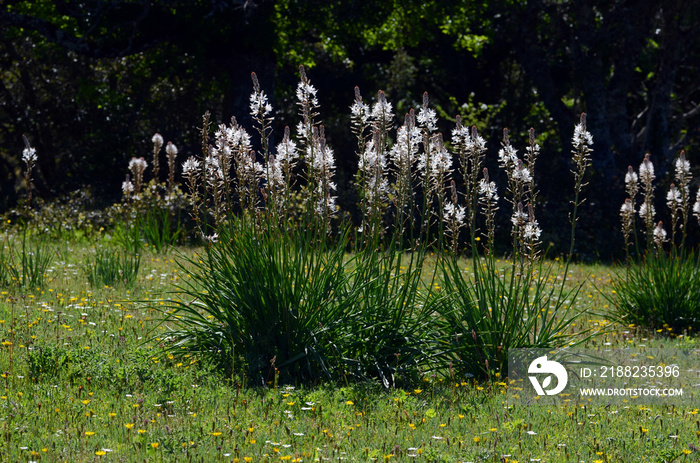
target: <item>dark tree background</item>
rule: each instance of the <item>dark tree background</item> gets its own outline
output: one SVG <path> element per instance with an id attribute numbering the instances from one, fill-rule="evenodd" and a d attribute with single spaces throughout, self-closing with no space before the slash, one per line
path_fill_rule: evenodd
<path id="1" fill-rule="evenodd" d="M 346 210 L 354 208 L 351 181 L 356 160 L 348 115 L 355 84 L 369 101 L 382 88 L 400 115 L 419 105 L 425 90 L 442 119 L 441 130 L 448 135 L 457 114 L 488 138 L 493 169 L 503 127 L 510 128 L 512 142 L 524 149 L 528 128 L 535 127 L 542 150 L 537 173 L 543 204 L 539 217 L 549 239 L 558 244 L 568 227 L 569 141 L 579 114 L 585 111 L 595 140 L 592 172 L 581 222 L 581 254 L 609 257 L 618 249 L 619 207 L 623 198 L 623 176 L 628 165 L 638 166 L 646 152 L 650 152 L 664 191 L 672 178 L 672 162 L 683 148 L 692 164 L 699 164 L 700 88 L 700 9 L 692 2 L 674 0 L 596 1 L 497 0 L 491 1 L 427 0 L 284 0 L 42 1 L 5 1 L 0 4 L 0 185 L 3 201 L 0 207 L 12 207 L 21 191 L 22 134 L 26 134 L 39 153 L 38 193 L 46 199 L 88 185 L 106 201 L 117 198 L 130 156 L 149 157 L 151 135 L 157 131 L 180 147 L 181 160 L 199 150 L 198 129 L 204 110 L 211 110 L 215 121 L 226 122 L 233 114 L 247 126 L 251 71 L 255 71 L 276 107 L 276 133 L 297 122 L 294 94 L 299 64 L 304 64 L 320 95 L 326 133 L 338 156 L 340 188 L 348 193 L 341 199 Z M 656 210 L 665 211 L 662 193 Z"/>

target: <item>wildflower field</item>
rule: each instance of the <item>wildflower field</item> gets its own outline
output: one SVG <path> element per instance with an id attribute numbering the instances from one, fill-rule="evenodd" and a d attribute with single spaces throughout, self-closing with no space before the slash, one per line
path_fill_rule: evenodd
<path id="1" fill-rule="evenodd" d="M 649 155 L 625 176 L 628 196 L 620 211 L 627 260 L 614 266 L 578 264 L 575 257 L 576 230 L 594 143 L 583 114 L 573 127 L 568 252 L 547 257 L 536 215 L 540 207 L 534 173 L 539 147 L 532 128 L 522 158 L 505 129 L 497 163 L 508 184 L 499 187 L 486 167 L 487 146 L 474 127 L 465 127 L 458 116 L 450 141 L 442 138 L 427 92 L 421 108 L 397 121 L 382 91 L 372 105 L 365 104 L 358 88 L 351 106 L 353 133 L 357 136 L 359 220 L 339 208 L 333 149 L 327 144 L 315 89 L 302 67 L 297 93 L 300 121 L 294 130 L 286 127 L 279 145 L 271 146 L 272 109 L 254 73 L 250 109 L 258 136 L 255 141 L 235 119 L 214 129 L 208 113 L 201 120 L 202 153 L 177 162 L 178 147 L 154 134 L 152 158 L 132 158 L 122 187 L 124 199 L 110 208 L 103 226 L 79 226 L 69 220 L 50 226 L 32 199 L 32 171 L 38 155 L 27 138 L 23 154 L 26 203 L 3 223 L 0 257 L 0 370 L 2 374 L 0 461 L 456 461 L 533 462 L 697 461 L 700 456 L 700 404 L 641 404 L 632 396 L 605 403 L 566 401 L 554 406 L 508 402 L 507 351 L 514 348 L 629 347 L 700 348 L 700 284 L 696 254 L 685 243 L 700 217 L 700 198 L 691 206 L 691 166 L 680 152 L 666 202 L 671 220 L 657 221 L 654 167 Z M 165 146 L 167 177 L 160 172 L 160 151 Z"/>
<path id="2" fill-rule="evenodd" d="M 630 400 L 603 406 L 570 405 L 554 408 L 505 406 L 506 379 L 477 380 L 447 371 L 422 375 L 408 387 L 383 389 L 377 382 L 311 384 L 298 386 L 275 384 L 274 368 L 270 368 L 267 385 L 250 386 L 217 371 L 213 365 L 192 354 L 174 356 L 161 349 L 167 332 L 158 322 L 163 316 L 160 299 L 178 297 L 171 293 L 187 274 L 174 261 L 199 250 L 183 249 L 159 255 L 146 250 L 142 258 L 140 274 L 133 287 L 91 287 L 80 267 L 93 251 L 91 245 L 51 244 L 56 256 L 47 270 L 47 286 L 19 292 L 3 291 L 0 306 L 2 392 L 0 403 L 3 426 L 0 452 L 2 461 L 340 461 L 678 461 L 695 461 L 700 441 L 698 407 L 640 406 Z M 645 331 L 634 327 L 609 325 L 600 318 L 585 316 L 571 330 L 605 329 L 605 333 L 588 341 L 593 344 L 699 347 L 697 338 Z M 572 279 L 584 282 L 583 297 L 602 312 L 608 303 L 599 291 L 609 292 L 613 270 L 606 267 L 573 267 Z"/>

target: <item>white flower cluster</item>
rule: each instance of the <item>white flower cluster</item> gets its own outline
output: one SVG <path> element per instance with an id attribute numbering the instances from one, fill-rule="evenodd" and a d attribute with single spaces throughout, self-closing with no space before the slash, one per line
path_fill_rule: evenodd
<path id="1" fill-rule="evenodd" d="M 418 113 L 416 118 L 419 126 L 424 128 L 428 130 L 429 132 L 433 132 L 437 130 L 437 116 L 435 111 L 431 108 L 421 108 Z"/>
<path id="2" fill-rule="evenodd" d="M 650 160 L 649 155 L 647 154 L 639 168 L 639 176 L 644 183 L 650 183 L 656 178 L 655 176 L 654 167 Z"/>
<path id="3" fill-rule="evenodd" d="M 428 190 L 435 192 L 441 191 L 442 183 L 452 171 L 452 155 L 445 147 L 440 134 L 430 137 L 427 149 L 418 156 L 418 161 L 417 168 Z"/>
<path id="4" fill-rule="evenodd" d="M 627 218 L 634 215 L 635 211 L 634 207 L 631 201 L 630 201 L 628 197 L 623 204 L 620 209 L 620 214 L 624 217 L 622 218 Z"/>
<path id="5" fill-rule="evenodd" d="M 332 149 L 326 145 L 324 138 L 318 138 L 314 140 L 314 145 L 307 148 L 307 158 L 312 175 L 316 184 L 315 190 L 316 198 L 316 213 L 321 217 L 327 219 L 333 216 L 337 212 L 336 197 L 331 193 L 338 188 L 333 179 L 336 167 L 334 153 Z"/>
<path id="6" fill-rule="evenodd" d="M 296 91 L 296 97 L 300 104 L 307 104 L 311 107 L 315 107 L 320 106 L 317 97 L 317 89 L 311 84 L 307 81 L 302 80 L 298 83 Z"/>
<path id="7" fill-rule="evenodd" d="M 575 148 L 583 146 L 590 148 L 593 143 L 593 138 L 590 132 L 589 133 L 586 129 L 585 123 L 582 122 L 576 125 L 574 131 L 572 142 Z"/>
<path id="8" fill-rule="evenodd" d="M 388 197 L 389 189 L 388 179 L 386 175 L 387 163 L 386 154 L 376 146 L 376 140 L 369 141 L 358 162 L 358 168 L 362 170 L 364 182 L 363 188 L 365 193 L 365 198 L 370 209 L 376 215 L 382 207 Z"/>
<path id="9" fill-rule="evenodd" d="M 159 133 L 155 133 L 152 138 L 152 140 L 151 140 L 154 145 L 154 151 L 157 153 L 159 149 L 163 146 L 164 142 L 163 138 Z"/>
<path id="10" fill-rule="evenodd" d="M 518 163 L 517 150 L 513 148 L 513 146 L 507 143 L 503 148 L 499 150 L 498 154 L 499 166 L 505 170 L 509 171 Z"/>
<path id="11" fill-rule="evenodd" d="M 522 184 L 527 184 L 531 182 L 532 178 L 529 169 L 524 165 L 523 161 L 518 159 L 515 167 L 512 172 L 513 174 L 513 178 L 517 181 L 524 183 Z"/>
<path id="12" fill-rule="evenodd" d="M 390 159 L 399 171 L 407 169 L 410 170 L 417 160 L 417 155 L 419 151 L 419 147 L 421 142 L 421 132 L 416 126 L 410 127 L 404 124 L 397 130 L 396 137 L 396 142 L 392 147 L 389 153 Z"/>
<path id="13" fill-rule="evenodd" d="M 643 218 L 647 217 L 648 214 L 653 220 L 653 219 L 656 213 L 655 208 L 655 207 L 646 201 L 644 202 L 643 202 L 639 209 L 639 216 Z"/>
<path id="14" fill-rule="evenodd" d="M 676 210 L 681 208 L 682 204 L 681 195 L 680 191 L 676 188 L 674 184 L 672 183 L 666 196 L 667 202 L 669 209 Z"/>
<path id="15" fill-rule="evenodd" d="M 686 159 L 684 151 L 680 153 L 682 154 L 676 159 L 675 164 L 676 176 L 679 177 L 682 175 L 689 175 L 691 166 L 690 167 L 690 162 Z"/>
<path id="16" fill-rule="evenodd" d="M 187 178 L 192 178 L 198 175 L 201 164 L 194 156 L 190 156 L 182 165 L 183 176 Z"/>
<path id="17" fill-rule="evenodd" d="M 128 180 L 127 180 L 123 182 L 122 183 L 122 190 L 124 194 L 128 197 L 134 190 L 134 186 L 132 182 Z"/>
<path id="18" fill-rule="evenodd" d="M 497 188 L 495 182 L 492 181 L 487 183 L 486 179 L 481 179 L 479 185 L 479 195 L 483 197 L 487 200 L 495 203 L 499 198 L 497 192 Z"/>
<path id="19" fill-rule="evenodd" d="M 372 107 L 371 116 L 374 121 L 376 126 L 379 127 L 390 128 L 394 117 L 392 104 L 388 102 L 383 91 L 379 91 L 377 101 Z"/>
<path id="20" fill-rule="evenodd" d="M 177 155 L 178 151 L 177 147 L 172 142 L 168 142 L 167 146 L 166 147 L 166 154 L 170 157 L 174 158 Z"/>
<path id="21" fill-rule="evenodd" d="M 466 215 L 466 207 L 457 205 L 450 201 L 447 201 L 444 206 L 444 220 L 449 224 L 453 224 L 452 228 L 459 228 L 464 222 Z"/>
<path id="22" fill-rule="evenodd" d="M 541 229 L 539 228 L 537 220 L 531 219 L 526 223 L 523 234 L 525 240 L 528 241 L 534 242 L 538 241 L 541 233 Z"/>
<path id="23" fill-rule="evenodd" d="M 262 116 L 265 117 L 269 115 L 272 111 L 272 106 L 268 103 L 268 99 L 263 91 L 251 93 L 250 98 L 250 113 L 254 116 L 259 116 L 262 112 Z"/>
<path id="24" fill-rule="evenodd" d="M 135 177 L 143 174 L 148 165 L 147 161 L 142 157 L 140 158 L 132 157 L 128 165 L 129 169 Z"/>
<path id="25" fill-rule="evenodd" d="M 31 147 L 26 147 L 23 151 L 22 158 L 23 162 L 29 166 L 31 164 L 35 163 L 38 159 L 35 148 Z"/>
<path id="26" fill-rule="evenodd" d="M 362 126 L 367 125 L 372 115 L 369 106 L 360 100 L 356 99 L 352 106 L 350 107 L 351 111 L 351 116 L 359 121 Z"/>
<path id="27" fill-rule="evenodd" d="M 663 227 L 663 224 L 660 220 L 657 225 L 654 229 L 653 232 L 654 240 L 657 245 L 657 246 L 661 246 L 663 242 L 667 241 L 667 233 Z"/>
<path id="28" fill-rule="evenodd" d="M 467 127 L 460 124 L 452 130 L 451 134 L 452 138 L 451 137 L 452 144 L 456 147 L 462 147 L 464 151 L 481 152 L 486 151 L 486 141 L 477 133 L 475 129 L 471 130 Z"/>
<path id="29" fill-rule="evenodd" d="M 292 172 L 299 158 L 299 155 L 296 143 L 290 139 L 290 135 L 289 128 L 286 126 L 283 140 L 276 147 L 277 154 L 269 156 L 268 165 L 265 174 L 265 178 L 269 186 L 272 191 L 278 192 L 282 195 L 282 199 L 278 206 L 282 207 L 289 191 Z"/>

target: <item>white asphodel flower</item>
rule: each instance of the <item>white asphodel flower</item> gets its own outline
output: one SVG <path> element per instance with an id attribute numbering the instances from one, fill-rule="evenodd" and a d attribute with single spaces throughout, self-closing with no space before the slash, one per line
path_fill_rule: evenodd
<path id="1" fill-rule="evenodd" d="M 681 195 L 678 189 L 676 189 L 675 185 L 672 183 L 666 197 L 667 201 L 667 204 L 670 209 L 680 208 L 682 205 Z"/>
<path id="2" fill-rule="evenodd" d="M 445 221 L 449 223 L 454 223 L 458 225 L 463 224 L 466 216 L 466 208 L 463 206 L 456 205 L 450 201 L 445 203 L 443 212 L 444 214 Z"/>
<path id="3" fill-rule="evenodd" d="M 368 105 L 361 101 L 355 101 L 353 105 L 350 108 L 352 117 L 359 120 L 361 124 L 366 124 L 371 116 L 371 112 Z"/>
<path id="4" fill-rule="evenodd" d="M 300 81 L 297 86 L 296 96 L 301 104 L 307 103 L 315 107 L 319 105 L 317 97 L 317 91 L 314 86 L 307 82 Z"/>
<path id="5" fill-rule="evenodd" d="M 393 112 L 392 104 L 386 100 L 385 92 L 379 91 L 378 96 L 377 102 L 373 105 L 371 113 L 372 118 L 379 124 L 382 125 L 389 126 L 393 118 Z"/>
<path id="6" fill-rule="evenodd" d="M 130 194 L 134 191 L 134 186 L 132 182 L 130 181 L 126 181 L 122 182 L 122 190 L 125 195 L 129 195 Z"/>
<path id="7" fill-rule="evenodd" d="M 168 156 L 172 156 L 173 157 L 177 155 L 178 151 L 177 147 L 172 142 L 168 142 L 167 146 L 166 147 L 166 152 Z"/>
<path id="8" fill-rule="evenodd" d="M 625 176 L 625 183 L 628 184 L 636 184 L 638 181 L 638 176 L 633 170 L 630 165 L 630 167 Z"/>
<path id="9" fill-rule="evenodd" d="M 585 145 L 590 147 L 593 143 L 593 139 L 591 133 L 587 131 L 583 124 L 580 123 L 575 126 L 573 141 L 574 146 Z"/>
<path id="10" fill-rule="evenodd" d="M 517 155 L 517 150 L 512 147 L 512 145 L 506 145 L 498 152 L 499 160 L 499 165 L 503 168 L 509 168 L 510 165 L 516 164 L 518 160 Z"/>
<path id="11" fill-rule="evenodd" d="M 287 138 L 278 144 L 276 148 L 277 152 L 277 160 L 280 162 L 292 163 L 299 158 L 299 155 L 296 144 L 293 140 Z"/>
<path id="12" fill-rule="evenodd" d="M 660 242 L 662 242 L 666 240 L 667 234 L 663 227 L 663 223 L 660 221 L 655 228 L 653 232 L 655 241 Z"/>
<path id="13" fill-rule="evenodd" d="M 35 148 L 31 147 L 28 147 L 23 150 L 22 159 L 27 165 L 36 162 L 38 157 L 37 156 Z"/>
<path id="14" fill-rule="evenodd" d="M 481 179 L 479 185 L 479 194 L 486 197 L 487 200 L 492 201 L 498 201 L 497 188 L 495 182 L 488 182 L 484 179 Z"/>
<path id="15" fill-rule="evenodd" d="M 528 219 L 528 215 L 521 211 L 516 211 L 511 218 L 511 221 L 515 229 L 523 225 Z"/>
<path id="16" fill-rule="evenodd" d="M 133 173 L 137 170 L 141 170 L 142 171 L 146 169 L 148 165 L 147 160 L 146 162 L 144 158 L 138 158 L 132 157 L 132 158 L 129 163 L 128 167 Z"/>
<path id="17" fill-rule="evenodd" d="M 532 179 L 528 168 L 524 166 L 522 162 L 519 162 L 517 167 L 513 170 L 513 178 L 518 179 L 524 183 L 529 183 Z"/>
<path id="18" fill-rule="evenodd" d="M 648 213 L 653 217 L 655 214 L 655 208 L 653 205 L 649 205 L 646 201 L 640 206 L 639 211 L 640 218 L 641 217 L 645 217 Z"/>
<path id="19" fill-rule="evenodd" d="M 272 106 L 268 102 L 267 97 L 263 91 L 251 93 L 250 98 L 250 109 L 251 115 L 258 115 L 261 111 L 263 116 L 266 116 L 272 112 Z"/>
<path id="20" fill-rule="evenodd" d="M 152 142 L 158 151 L 162 146 L 164 142 L 163 138 L 159 133 L 155 133 L 152 138 Z"/>
<path id="21" fill-rule="evenodd" d="M 693 213 L 695 214 L 699 221 L 700 221 L 700 189 L 699 189 L 697 194 L 696 201 L 693 206 Z"/>
<path id="22" fill-rule="evenodd" d="M 536 220 L 529 220 L 525 226 L 523 234 L 525 239 L 529 241 L 536 241 L 540 238 L 541 231 Z"/>
<path id="23" fill-rule="evenodd" d="M 646 155 L 642 163 L 639 168 L 639 174 L 640 178 L 644 181 L 649 181 L 655 179 L 654 167 L 650 160 L 648 155 Z"/>
<path id="24" fill-rule="evenodd" d="M 625 216 L 634 214 L 635 211 L 633 206 L 631 202 L 628 198 L 622 205 L 620 209 L 620 211 L 621 215 Z"/>
<path id="25" fill-rule="evenodd" d="M 676 176 L 684 175 L 689 175 L 691 167 L 689 162 L 686 158 L 684 153 L 682 152 L 680 156 L 676 159 L 675 164 Z"/>
<path id="26" fill-rule="evenodd" d="M 421 127 L 425 127 L 428 131 L 432 132 L 437 130 L 437 116 L 435 111 L 431 108 L 421 108 L 418 113 L 416 117 L 418 123 Z"/>
<path id="27" fill-rule="evenodd" d="M 193 176 L 191 175 L 196 175 L 200 168 L 200 162 L 192 156 L 186 160 L 182 165 L 183 172 L 183 176 L 188 177 Z"/>

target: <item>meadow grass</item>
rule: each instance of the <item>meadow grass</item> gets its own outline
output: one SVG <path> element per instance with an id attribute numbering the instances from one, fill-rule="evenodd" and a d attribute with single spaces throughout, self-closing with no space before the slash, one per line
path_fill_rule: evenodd
<path id="1" fill-rule="evenodd" d="M 377 381 L 335 385 L 321 381 L 315 386 L 294 387 L 276 384 L 273 374 L 267 387 L 247 387 L 238 379 L 226 378 L 203 360 L 185 353 L 177 358 L 163 349 L 165 338 L 161 300 L 179 297 L 172 292 L 187 276 L 176 260 L 196 257 L 196 249 L 181 248 L 165 254 L 144 251 L 139 277 L 134 287 L 92 287 L 80 265 L 94 251 L 87 246 L 53 243 L 55 254 L 45 287 L 25 290 L 2 289 L 0 301 L 0 422 L 0 461 L 231 461 L 246 462 L 269 461 L 570 461 L 603 462 L 626 461 L 697 461 L 700 444 L 700 418 L 697 407 L 645 406 L 622 400 L 603 405 L 543 407 L 506 404 L 506 384 L 503 377 L 480 383 L 450 373 L 422 375 L 411 387 L 383 389 Z M 602 331 L 588 343 L 637 346 L 699 347 L 698 337 L 675 336 L 607 323 L 602 317 L 610 303 L 603 293 L 610 293 L 614 268 L 576 265 L 570 268 L 570 283 L 583 283 L 581 303 L 589 303 L 595 316 L 583 316 L 569 329 Z"/>

